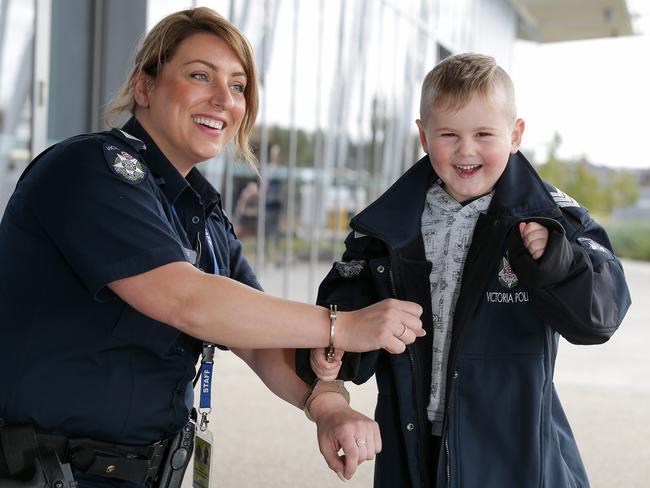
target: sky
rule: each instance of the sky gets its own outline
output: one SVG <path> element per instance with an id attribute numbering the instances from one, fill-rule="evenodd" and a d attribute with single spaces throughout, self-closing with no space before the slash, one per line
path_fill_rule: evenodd
<path id="1" fill-rule="evenodd" d="M 650 168 L 650 147 L 645 145 L 650 134 L 650 35 L 545 44 L 537 44 L 520 41 L 516 44 L 511 72 L 515 85 L 519 116 L 527 122 L 522 145 L 523 150 L 534 151 L 536 160 L 544 160 L 555 131 L 563 138 L 558 154 L 562 158 L 586 157 L 591 163 L 613 167 Z"/>
<path id="2" fill-rule="evenodd" d="M 523 150 L 534 151 L 536 160 L 544 160 L 555 131 L 563 137 L 558 156 L 565 158 L 585 157 L 594 164 L 623 168 L 650 168 L 650 146 L 645 145 L 650 137 L 650 0 L 627 0 L 630 11 L 638 14 L 633 26 L 640 35 L 592 40 L 542 44 L 518 41 L 515 46 L 511 75 L 515 84 L 519 115 L 527 122 L 522 145 Z"/>

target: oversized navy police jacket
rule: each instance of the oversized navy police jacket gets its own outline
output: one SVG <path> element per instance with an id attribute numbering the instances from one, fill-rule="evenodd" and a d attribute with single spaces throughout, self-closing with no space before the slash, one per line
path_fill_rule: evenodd
<path id="1" fill-rule="evenodd" d="M 187 422 L 193 399 L 192 381 L 201 343 L 172 327 L 143 316 L 111 292 L 105 285 L 173 262 L 188 261 L 208 272 L 228 276 L 259 289 L 256 278 L 241 252 L 241 246 L 223 212 L 219 195 L 195 167 L 183 178 L 134 118 L 121 130 L 76 136 L 51 147 L 28 167 L 9 202 L 0 226 L 0 415 L 6 424 L 33 423 L 39 430 L 124 444 L 146 444 L 171 435 Z"/>
<path id="2" fill-rule="evenodd" d="M 575 345 L 604 343 L 616 330 L 631 302 L 623 271 L 602 228 L 575 201 L 541 179 L 520 152 L 512 157 L 496 186 L 489 210 L 478 219 L 465 265 L 460 293 L 455 311 L 447 380 L 447 399 L 441 451 L 433 453 L 431 427 L 426 414 L 430 394 L 433 334 L 429 275 L 432 265 L 426 261 L 420 223 L 428 188 L 437 180 L 427 156 L 418 162 L 375 202 L 353 219 L 342 262 L 336 263 L 321 285 L 318 298 L 320 305 L 337 304 L 340 310 L 357 309 L 391 296 L 423 305 L 422 321 L 427 333 L 398 356 L 379 351 L 362 354 L 346 353 L 339 378 L 361 384 L 375 374 L 379 393 L 376 411 L 384 446 L 375 463 L 375 488 L 465 487 L 469 488 L 588 487 L 588 481 L 575 441 L 553 385 L 553 371 L 560 334 Z M 551 230 L 547 249 L 540 261 L 534 261 L 524 248 L 517 228 L 520 221 L 539 221 Z M 297 370 L 306 382 L 314 380 L 306 351 L 297 352 Z M 434 456 L 438 456 L 438 472 L 433 472 Z"/>

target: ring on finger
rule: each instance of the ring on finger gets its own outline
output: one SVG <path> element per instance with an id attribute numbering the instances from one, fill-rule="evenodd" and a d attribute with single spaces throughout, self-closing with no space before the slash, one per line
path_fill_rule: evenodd
<path id="1" fill-rule="evenodd" d="M 356 437 L 355 442 L 358 447 L 362 447 L 366 445 L 366 440 L 361 438 L 357 438 Z"/>
<path id="2" fill-rule="evenodd" d="M 406 325 L 403 324 L 404 329 L 403 330 L 401 334 L 395 337 L 398 339 L 401 339 L 405 334 L 407 330 L 407 329 Z"/>

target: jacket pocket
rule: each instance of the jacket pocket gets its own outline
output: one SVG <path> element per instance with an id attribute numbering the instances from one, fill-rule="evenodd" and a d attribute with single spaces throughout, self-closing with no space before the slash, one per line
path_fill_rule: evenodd
<path id="1" fill-rule="evenodd" d="M 545 373 L 542 355 L 509 355 L 505 356 L 473 356 L 460 358 L 454 375 L 452 432 L 449 437 L 452 472 L 452 486 L 495 488 L 510 487 L 531 487 L 540 485 L 542 469 L 541 462 L 542 457 L 541 433 L 543 393 Z"/>

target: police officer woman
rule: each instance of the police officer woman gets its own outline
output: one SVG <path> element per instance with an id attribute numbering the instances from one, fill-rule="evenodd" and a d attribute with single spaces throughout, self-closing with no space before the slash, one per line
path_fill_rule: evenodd
<path id="1" fill-rule="evenodd" d="M 194 166 L 217 155 L 232 140 L 243 158 L 254 161 L 247 141 L 256 117 L 258 101 L 256 69 L 250 44 L 235 27 L 209 8 L 197 8 L 174 13 L 158 23 L 142 42 L 133 68 L 110 113 L 131 112 L 133 117 L 120 129 L 73 137 L 51 147 L 29 164 L 9 203 L 0 226 L 0 416 L 1 420 L 0 478 L 29 478 L 34 472 L 36 454 L 56 454 L 62 463 L 70 463 L 81 487 L 151 485 L 160 477 L 166 445 L 187 423 L 193 401 L 192 381 L 198 356 L 213 343 L 227 346 L 244 359 L 276 395 L 301 408 L 310 390 L 293 372 L 293 353 L 279 348 L 335 347 L 349 351 L 384 349 L 397 354 L 422 334 L 419 304 L 389 300 L 356 312 L 333 314 L 323 308 L 264 295 L 222 210 L 220 195 Z M 350 409 L 340 394 L 322 394 L 309 404 L 312 416 L 321 426 L 338 418 L 358 419 L 353 428 L 318 440 L 330 466 L 349 475 L 358 462 L 372 458 L 381 446 L 375 423 Z M 341 446 L 347 454 L 345 467 L 336 454 Z"/>

